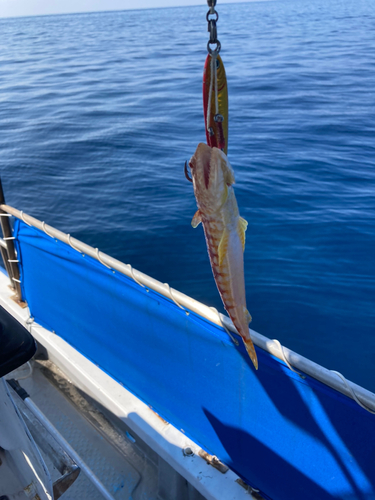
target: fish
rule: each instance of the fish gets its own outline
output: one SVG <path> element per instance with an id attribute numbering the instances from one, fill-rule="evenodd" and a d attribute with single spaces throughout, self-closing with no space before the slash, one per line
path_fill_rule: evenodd
<path id="1" fill-rule="evenodd" d="M 254 346 L 249 333 L 249 325 L 251 318 L 246 305 L 243 253 L 245 246 L 245 234 L 248 223 L 240 215 L 233 187 L 235 181 L 234 172 L 224 152 L 217 148 L 200 143 L 189 162 L 194 191 L 198 209 L 193 218 L 191 224 L 195 229 L 201 222 L 203 227 L 211 266 L 216 284 L 225 308 L 235 327 L 244 342 L 246 350 L 254 366 L 258 370 L 258 362 Z M 189 179 L 186 164 L 185 163 L 185 174 Z"/>

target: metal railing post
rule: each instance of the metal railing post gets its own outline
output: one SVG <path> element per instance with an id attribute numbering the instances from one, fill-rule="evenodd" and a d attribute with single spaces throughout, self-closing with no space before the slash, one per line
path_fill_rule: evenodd
<path id="1" fill-rule="evenodd" d="M 8 217 L 3 215 L 7 213 L 0 208 L 0 222 L 4 240 L 6 243 L 6 251 L 2 246 L 1 252 L 7 272 L 8 272 L 12 287 L 14 290 L 18 301 L 22 302 L 22 295 L 20 283 L 20 274 L 14 242 L 12 238 L 12 231 Z M 5 203 L 5 201 L 1 178 L 0 179 L 0 206 Z"/>

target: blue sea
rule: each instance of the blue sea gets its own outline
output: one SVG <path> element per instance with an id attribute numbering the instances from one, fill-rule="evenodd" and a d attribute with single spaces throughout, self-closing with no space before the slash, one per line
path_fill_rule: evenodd
<path id="1" fill-rule="evenodd" d="M 375 391 L 375 2 L 371 0 L 282 0 L 225 5 L 218 1 L 218 32 L 229 86 L 229 158 L 236 174 L 236 193 L 241 214 L 248 222 L 245 269 L 248 308 L 253 317 L 252 328 L 330 369 L 339 370 L 350 379 Z M 189 223 L 196 209 L 192 186 L 184 177 L 183 166 L 205 138 L 202 105 L 202 74 L 207 42 L 206 1 L 203 6 L 21 18 L 0 19 L 0 170 L 8 203 L 56 227 L 203 302 L 223 310 L 209 264 L 202 228 L 193 229 Z"/>

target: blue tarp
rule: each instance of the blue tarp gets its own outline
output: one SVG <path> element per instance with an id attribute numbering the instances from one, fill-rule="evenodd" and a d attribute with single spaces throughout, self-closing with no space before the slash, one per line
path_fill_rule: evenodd
<path id="1" fill-rule="evenodd" d="M 352 400 L 309 377 L 303 380 L 287 368 L 282 362 L 257 347 L 259 370 L 255 372 L 242 344 L 236 348 L 223 330 L 192 313 L 188 315 L 171 301 L 152 291 L 148 292 L 130 279 L 105 267 L 95 260 L 17 220 L 14 226 L 22 272 L 22 287 L 24 296 L 36 321 L 61 337 L 155 410 L 160 415 L 225 463 L 250 485 L 259 489 L 266 498 L 277 500 L 375 499 L 375 417 L 361 408 Z"/>

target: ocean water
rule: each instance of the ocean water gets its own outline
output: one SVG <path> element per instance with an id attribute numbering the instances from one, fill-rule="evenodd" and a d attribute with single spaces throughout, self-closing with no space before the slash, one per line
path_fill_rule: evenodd
<path id="1" fill-rule="evenodd" d="M 236 193 L 242 217 L 248 220 L 245 266 L 248 307 L 252 315 L 254 329 L 330 369 L 339 370 L 350 379 L 375 391 L 375 2 L 371 0 L 290 0 L 225 5 L 218 1 L 218 32 L 228 79 L 230 115 L 228 155 L 236 174 Z M 202 228 L 192 229 L 190 222 L 196 208 L 192 187 L 183 175 L 183 163 L 193 154 L 198 143 L 205 140 L 201 93 L 202 70 L 206 54 L 206 1 L 200 7 L 179 8 L 6 19 L 0 19 L 0 170 L 8 203 L 96 247 L 207 304 L 223 310 L 210 268 Z"/>

